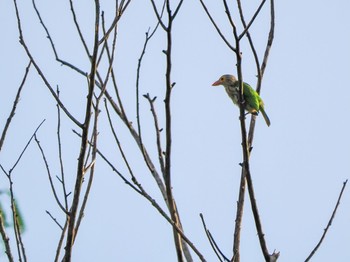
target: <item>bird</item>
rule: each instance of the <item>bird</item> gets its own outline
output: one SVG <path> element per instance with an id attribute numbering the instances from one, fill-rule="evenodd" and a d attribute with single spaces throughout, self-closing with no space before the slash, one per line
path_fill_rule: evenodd
<path id="1" fill-rule="evenodd" d="M 264 103 L 262 99 L 258 93 L 247 83 L 243 82 L 244 109 L 253 115 L 258 115 L 259 112 L 261 112 L 267 125 L 270 126 L 270 120 L 265 111 Z M 233 103 L 239 107 L 239 82 L 234 75 L 226 74 L 221 76 L 218 80 L 213 83 L 212 86 L 217 86 L 222 85 L 233 102 Z"/>

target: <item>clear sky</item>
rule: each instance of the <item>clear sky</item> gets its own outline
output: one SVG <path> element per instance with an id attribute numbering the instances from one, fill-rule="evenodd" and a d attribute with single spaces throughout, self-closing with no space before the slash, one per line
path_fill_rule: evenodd
<path id="1" fill-rule="evenodd" d="M 276 1 L 276 24 L 275 37 L 261 91 L 272 124 L 268 128 L 260 116 L 257 121 L 254 144 L 251 160 L 251 170 L 264 231 L 270 252 L 275 249 L 281 252 L 280 261 L 287 262 L 304 261 L 319 239 L 330 217 L 344 181 L 349 178 L 350 148 L 348 111 L 350 88 L 347 78 L 350 74 L 350 2 L 346 0 L 324 1 Z M 225 45 L 214 29 L 197 0 L 185 1 L 175 21 L 173 38 L 173 80 L 176 84 L 173 91 L 172 103 L 173 123 L 173 188 L 185 231 L 188 236 L 209 261 L 216 261 L 201 224 L 199 213 L 203 213 L 209 228 L 224 253 L 231 258 L 234 223 L 242 157 L 240 128 L 238 118 L 239 111 L 232 103 L 222 87 L 211 87 L 212 83 L 222 74 L 235 73 L 235 56 Z M 82 225 L 73 250 L 73 261 L 176 261 L 171 228 L 149 203 L 130 189 L 99 158 L 94 183 Z M 64 218 L 51 193 L 45 168 L 37 147 L 33 142 L 14 172 L 14 190 L 25 219 L 27 229 L 23 237 L 29 261 L 52 261 L 59 236 L 59 229 L 44 211 L 49 210 L 60 222 Z M 47 120 L 37 134 L 46 153 L 53 175 L 59 175 L 56 132 L 57 120 L 55 102 L 42 81 L 32 67 L 22 94 L 18 108 L 0 157 L 0 163 L 9 170 L 41 120 Z M 29 1 L 18 1 L 25 39 L 33 55 L 53 86 L 60 85 L 62 100 L 78 119 L 82 119 L 85 107 L 86 80 L 55 61 L 50 45 Z M 155 27 L 156 19 L 149 1 L 132 1 L 120 23 L 115 68 L 119 85 L 130 118 L 135 124 L 135 84 L 137 63 L 147 29 Z M 0 43 L 1 68 L 0 125 L 1 131 L 11 109 L 14 98 L 29 60 L 19 42 L 13 1 L 0 1 L 0 25 L 2 36 Z M 85 71 L 89 71 L 89 63 L 73 25 L 68 1 L 37 1 L 37 5 L 51 33 L 61 58 L 74 64 Z M 141 94 L 148 93 L 158 98 L 155 104 L 159 112 L 160 125 L 165 127 L 162 98 L 164 94 L 165 34 L 160 29 L 149 43 L 141 72 Z M 346 188 L 341 204 L 327 236 L 313 261 L 350 261 L 350 189 Z M 138 177 L 150 194 L 164 207 L 159 191 L 142 161 L 142 157 L 116 115 L 115 124 Z M 248 199 L 246 203 L 242 226 L 241 261 L 263 261 Z M 65 169 L 68 184 L 73 188 L 80 140 L 72 133 L 71 128 L 77 129 L 71 121 L 62 117 L 62 129 Z M 122 172 L 126 172 L 107 123 L 105 111 L 102 108 L 100 128 L 100 148 Z M 94 1 L 74 1 L 81 26 L 91 51 L 94 14 Z M 250 30 L 261 59 L 267 40 L 269 17 L 268 3 Z M 155 154 L 153 124 L 147 101 L 142 98 L 141 106 L 144 139 L 151 152 Z M 255 65 L 245 39 L 242 43 L 244 81 L 256 86 Z M 230 39 L 231 31 L 221 1 L 207 1 L 209 8 L 225 35 Z M 113 17 L 113 1 L 101 1 L 103 9 L 109 24 Z M 249 18 L 259 2 L 242 1 Z M 7 189 L 8 183 L 3 173 L 0 177 L 0 190 Z M 238 22 L 234 0 L 232 5 L 234 18 Z M 9 200 L 1 195 L 2 204 Z M 14 235 L 10 234 L 14 249 Z M 0 260 L 6 259 L 3 253 Z"/>

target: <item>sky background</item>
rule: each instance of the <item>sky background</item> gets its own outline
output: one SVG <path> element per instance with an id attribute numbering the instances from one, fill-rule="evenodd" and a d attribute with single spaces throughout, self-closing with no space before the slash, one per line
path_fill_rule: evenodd
<path id="1" fill-rule="evenodd" d="M 275 37 L 264 78 L 261 92 L 271 123 L 270 127 L 258 116 L 251 160 L 251 171 L 264 232 L 270 253 L 275 249 L 281 252 L 279 261 L 287 262 L 304 261 L 319 240 L 330 217 L 344 181 L 349 178 L 350 148 L 348 112 L 350 93 L 348 77 L 350 73 L 350 2 L 345 0 L 327 1 L 275 1 L 276 21 Z M 235 57 L 218 35 L 198 1 L 184 1 L 173 27 L 173 80 L 176 84 L 172 95 L 173 139 L 172 179 L 174 195 L 179 209 L 185 233 L 209 261 L 217 261 L 202 228 L 199 213 L 203 213 L 208 227 L 222 250 L 230 258 L 232 254 L 233 232 L 242 158 L 240 127 L 238 119 L 239 111 L 227 96 L 223 88 L 210 86 L 224 73 L 236 74 Z M 176 261 L 171 228 L 150 204 L 124 184 L 103 161 L 99 158 L 93 186 L 83 222 L 74 247 L 73 261 Z M 14 190 L 26 223 L 26 231 L 23 236 L 28 259 L 32 261 L 53 261 L 60 231 L 44 210 L 50 211 L 60 222 L 64 219 L 50 189 L 46 171 L 36 144 L 32 142 L 13 174 Z M 59 164 L 57 156 L 57 104 L 32 67 L 22 93 L 20 102 L 0 156 L 0 162 L 6 170 L 10 169 L 40 122 L 47 119 L 37 134 L 46 153 L 53 175 L 59 175 Z M 56 62 L 51 48 L 30 1 L 18 1 L 25 41 L 53 87 L 59 84 L 62 102 L 81 120 L 85 111 L 86 79 Z M 137 62 L 143 46 L 146 31 L 155 27 L 156 19 L 149 1 L 132 1 L 119 25 L 117 50 L 115 68 L 119 86 L 130 119 L 135 123 L 135 87 Z M 0 25 L 2 36 L 0 43 L 1 68 L 0 127 L 4 126 L 20 83 L 29 60 L 19 42 L 16 18 L 12 1 L 0 1 Z M 37 5 L 54 41 L 60 57 L 89 72 L 89 63 L 73 24 L 68 1 L 37 1 Z M 160 125 L 164 127 L 163 107 L 165 64 L 165 34 L 160 28 L 149 43 L 141 71 L 141 94 L 147 93 L 159 97 L 156 101 Z M 327 236 L 313 261 L 350 261 L 350 190 L 346 188 L 341 204 Z M 114 116 L 117 130 L 139 180 L 152 196 L 164 207 L 159 191 L 144 164 L 135 144 L 118 118 Z M 62 114 L 62 134 L 67 184 L 73 189 L 80 140 L 71 131 L 77 127 Z M 242 226 L 241 261 L 263 261 L 247 196 Z M 100 148 L 123 173 L 127 174 L 108 125 L 105 110 L 102 109 L 100 127 Z M 94 2 L 74 1 L 78 19 L 91 51 L 93 37 L 94 15 Z M 262 12 L 250 30 L 261 61 L 265 47 L 269 26 L 269 4 L 265 5 Z M 153 124 L 147 101 L 142 98 L 140 103 L 144 140 L 156 160 Z M 244 81 L 256 86 L 255 64 L 245 38 L 242 42 Z M 225 35 L 232 40 L 231 31 L 221 1 L 206 1 L 209 9 Z M 107 24 L 113 20 L 114 1 L 101 1 L 101 9 L 105 11 Z M 243 1 L 247 21 L 258 5 L 259 1 Z M 6 176 L 0 175 L 0 190 L 8 188 Z M 234 19 L 239 23 L 235 1 L 230 1 Z M 2 204 L 9 202 L 5 195 L 0 195 Z M 15 251 L 14 238 L 10 232 L 12 250 Z M 0 260 L 6 259 L 3 252 Z"/>

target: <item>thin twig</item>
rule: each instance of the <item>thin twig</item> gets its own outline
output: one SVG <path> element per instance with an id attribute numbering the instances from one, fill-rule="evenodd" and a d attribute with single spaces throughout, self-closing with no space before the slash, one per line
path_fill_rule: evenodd
<path id="1" fill-rule="evenodd" d="M 14 261 L 10 245 L 9 241 L 9 237 L 7 235 L 4 224 L 4 219 L 3 214 L 4 213 L 0 212 L 0 232 L 2 239 L 4 243 L 5 248 L 5 252 L 8 258 L 9 262 L 13 262 Z"/>
<path id="2" fill-rule="evenodd" d="M 156 140 L 158 155 L 159 163 L 163 176 L 165 175 L 165 165 L 163 156 L 163 152 L 161 144 L 161 140 L 160 133 L 161 131 L 159 127 L 157 114 L 155 109 L 154 106 L 154 102 L 156 98 L 155 96 L 152 100 L 150 97 L 148 93 L 147 94 L 143 96 L 147 99 L 150 105 L 151 110 L 154 122 L 156 136 Z"/>
<path id="3" fill-rule="evenodd" d="M 245 34 L 246 34 L 250 27 L 253 23 L 260 12 L 262 8 L 266 1 L 267 0 L 263 0 L 254 14 L 247 26 L 245 26 L 244 30 L 238 37 L 238 38 L 240 41 Z M 239 1 L 241 0 L 236 0 Z"/>
<path id="4" fill-rule="evenodd" d="M 34 132 L 28 141 L 26 145 L 20 154 L 15 163 L 9 171 L 10 175 L 12 172 L 15 168 L 21 159 L 27 148 L 36 134 L 39 129 L 45 121 L 45 118 L 38 126 L 35 130 Z"/>
<path id="5" fill-rule="evenodd" d="M 274 0 L 270 0 L 270 17 L 271 15 L 270 22 L 270 30 L 266 48 L 265 51 L 263 60 L 260 71 L 263 77 L 265 71 L 269 55 L 272 45 L 274 38 L 275 20 L 275 15 Z M 259 88 L 257 91 L 260 92 Z"/>
<path id="6" fill-rule="evenodd" d="M 126 162 L 128 169 L 132 178 L 132 183 L 115 167 L 101 151 L 97 147 L 96 151 L 99 156 L 107 163 L 107 165 L 111 167 L 112 171 L 116 173 L 123 181 L 127 185 L 139 194 L 148 200 L 165 219 L 171 224 L 173 228 L 178 231 L 182 238 L 191 248 L 196 254 L 202 262 L 206 261 L 204 257 L 191 241 L 186 237 L 181 228 L 177 225 L 172 220 L 154 199 L 146 192 L 142 186 L 137 180 L 133 173 L 129 164 L 126 157 L 125 158 L 124 152 L 122 153 L 123 157 Z M 74 130 L 73 131 L 77 136 L 81 137 L 81 135 Z"/>
<path id="7" fill-rule="evenodd" d="M 120 141 L 118 137 L 112 122 L 112 120 L 107 104 L 106 99 L 105 101 L 105 107 L 107 115 L 107 118 L 115 141 L 116 141 L 119 151 L 126 166 L 128 170 L 131 177 L 131 179 L 137 187 L 139 187 L 140 190 L 143 191 L 143 187 L 142 189 L 140 182 L 139 184 L 134 174 L 134 172 L 133 172 L 128 160 L 126 156 Z M 123 179 L 124 181 L 125 183 L 125 179 Z"/>
<path id="8" fill-rule="evenodd" d="M 159 174 L 156 169 L 148 152 L 142 143 L 138 134 L 131 123 L 129 122 L 127 117 L 121 112 L 111 96 L 109 94 L 107 90 L 106 89 L 105 95 L 110 104 L 114 110 L 123 122 L 125 124 L 136 143 L 142 153 L 143 154 L 146 165 L 151 173 L 157 184 L 166 203 L 167 203 L 166 192 L 164 184 Z"/>
<path id="9" fill-rule="evenodd" d="M 50 184 L 52 192 L 53 192 L 55 199 L 58 205 L 64 213 L 68 214 L 68 212 L 66 208 L 64 207 L 59 199 L 58 195 L 57 195 L 55 187 L 53 183 L 51 174 L 48 162 L 47 161 L 44 151 L 40 144 L 40 141 L 38 140 L 36 135 L 34 136 L 35 142 L 36 142 L 41 154 L 43 160 L 46 168 Z"/>
<path id="10" fill-rule="evenodd" d="M 181 236 L 183 240 L 187 243 L 196 254 L 202 262 L 206 261 L 204 257 L 191 241 L 187 237 L 183 232 L 181 228 L 172 220 L 160 206 L 142 187 L 141 185 L 136 186 L 134 185 L 122 175 L 122 173 L 118 171 L 118 169 L 114 167 L 114 165 L 103 155 L 101 151 L 97 149 L 97 152 L 99 155 L 112 169 L 125 183 L 142 196 L 150 202 L 151 204 L 166 220 Z M 136 179 L 136 183 L 138 183 L 137 181 Z"/>
<path id="11" fill-rule="evenodd" d="M 119 20 L 127 7 L 131 1 L 132 0 L 127 0 L 129 1 L 122 1 L 119 7 L 117 5 L 115 17 L 111 25 L 107 31 L 105 31 L 103 36 L 99 41 L 99 45 L 100 45 L 108 38 L 110 34 L 116 26 Z"/>
<path id="12" fill-rule="evenodd" d="M 62 230 L 64 229 L 60 223 L 59 223 L 55 217 L 53 217 L 51 213 L 47 210 L 46 211 L 46 212 L 55 223 L 55 225 L 56 223 L 58 227 Z"/>
<path id="13" fill-rule="evenodd" d="M 155 27 L 151 33 L 149 33 L 149 29 L 146 33 L 145 36 L 145 40 L 141 54 L 138 60 L 138 62 L 136 74 L 136 114 L 137 124 L 138 134 L 140 138 L 140 143 L 143 144 L 142 140 L 141 119 L 140 108 L 139 101 L 140 97 L 139 90 L 140 74 L 143 57 L 144 57 L 148 43 L 151 39 L 157 30 L 160 24 L 160 23 L 159 19 Z M 165 9 L 165 0 L 161 11 L 160 18 L 162 17 Z M 146 161 L 144 153 L 143 152 L 143 156 L 145 160 Z M 164 177 L 164 170 L 162 170 L 162 173 Z"/>
<path id="14" fill-rule="evenodd" d="M 311 252 L 309 256 L 306 258 L 305 262 L 308 262 L 314 255 L 322 243 L 330 227 L 331 226 L 337 210 L 344 191 L 348 181 L 347 179 L 346 181 L 344 181 L 337 201 L 334 209 L 326 227 L 319 241 L 315 247 Z"/>
<path id="15" fill-rule="evenodd" d="M 91 57 L 91 55 L 85 40 L 80 28 L 79 23 L 78 23 L 72 0 L 69 0 L 70 4 L 70 7 L 74 23 L 75 26 L 79 35 L 80 39 L 82 43 L 86 53 L 89 58 Z"/>
<path id="16" fill-rule="evenodd" d="M 32 140 L 36 135 L 37 132 L 45 120 L 43 120 L 38 126 L 35 130 L 33 134 L 30 138 L 14 164 L 9 171 L 10 172 L 6 172 L 2 165 L 0 163 L 0 166 L 2 170 L 7 177 L 9 181 L 9 188 L 11 203 L 11 207 L 12 215 L 14 223 L 14 229 L 17 248 L 18 255 L 19 257 L 19 261 L 27 261 L 25 249 L 22 239 L 21 234 L 21 227 L 19 223 L 14 194 L 12 177 L 12 173 L 26 151 Z"/>
<path id="17" fill-rule="evenodd" d="M 200 215 L 200 219 L 201 217 L 202 224 L 206 233 L 207 237 L 212 248 L 218 258 L 221 262 L 223 261 L 222 259 L 223 257 L 224 261 L 229 261 L 227 262 L 231 261 L 225 256 L 216 243 L 210 232 L 207 228 L 204 218 L 203 214 L 201 212 Z"/>
<path id="18" fill-rule="evenodd" d="M 65 224 L 61 233 L 60 239 L 57 246 L 56 250 L 56 254 L 55 257 L 54 262 L 58 262 L 59 261 L 59 257 L 61 253 L 61 249 L 63 245 L 64 238 L 68 227 L 68 220 L 69 216 L 66 216 Z"/>
<path id="19" fill-rule="evenodd" d="M 16 109 L 18 104 L 21 92 L 27 78 L 27 76 L 29 72 L 30 67 L 32 63 L 31 61 L 30 61 L 27 66 L 25 72 L 24 77 L 23 75 L 22 81 L 18 89 L 15 99 L 13 103 L 13 106 L 8 118 L 7 119 L 5 126 L 2 132 L 2 134 L 0 140 L 0 151 L 1 151 L 7 132 L 8 129 L 15 114 Z"/>
<path id="20" fill-rule="evenodd" d="M 204 0 L 200 0 L 200 4 L 201 3 L 203 8 L 207 15 L 210 20 L 215 28 L 217 32 L 225 43 L 229 48 L 230 49 L 234 52 L 238 51 L 229 43 L 229 42 L 223 34 L 220 29 L 211 15 L 204 2 L 202 1 Z"/>
<path id="21" fill-rule="evenodd" d="M 60 172 L 61 176 L 59 180 L 61 184 L 63 192 L 65 210 L 68 210 L 68 194 L 66 189 L 65 178 L 64 168 L 62 152 L 61 133 L 61 119 L 60 108 L 58 104 L 56 105 L 57 109 L 57 134 L 58 152 L 58 156 L 60 164 Z M 59 97 L 59 89 L 57 85 L 57 94 Z"/>
<path id="22" fill-rule="evenodd" d="M 16 13 L 17 23 L 19 34 L 20 42 L 28 56 L 33 65 L 47 87 L 54 98 L 68 117 L 73 121 L 76 125 L 81 126 L 81 124 L 67 109 L 57 96 L 54 90 L 48 81 L 38 65 L 32 55 L 30 51 L 25 42 L 23 35 L 20 17 L 19 12 L 17 5 L 17 1 L 13 0 L 15 8 Z"/>
<path id="23" fill-rule="evenodd" d="M 154 0 L 151 0 L 151 2 L 154 12 L 156 15 L 159 23 L 165 32 L 166 31 L 167 31 L 168 28 L 165 25 L 162 20 L 162 16 L 161 15 L 158 11 L 155 3 Z M 164 0 L 164 6 L 165 4 L 167 1 L 168 0 Z"/>

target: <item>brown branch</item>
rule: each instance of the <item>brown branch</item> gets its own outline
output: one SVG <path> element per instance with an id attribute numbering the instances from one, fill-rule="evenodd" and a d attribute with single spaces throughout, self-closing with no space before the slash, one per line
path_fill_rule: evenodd
<path id="1" fill-rule="evenodd" d="M 246 35 L 248 39 L 249 44 L 254 57 L 257 70 L 258 82 L 259 83 L 260 83 L 261 75 L 259 58 L 256 50 L 251 36 L 248 30 L 246 30 Z M 240 16 L 241 22 L 244 28 L 247 28 L 247 25 L 245 21 L 242 5 L 240 0 L 237 0 L 237 4 Z M 264 1 L 266 0 L 262 0 Z"/>
<path id="2" fill-rule="evenodd" d="M 344 181 L 337 201 L 334 209 L 326 227 L 319 241 L 315 247 L 311 252 L 309 256 L 306 258 L 305 262 L 308 262 L 314 255 L 322 243 L 330 227 L 331 226 L 337 210 L 344 191 L 348 181 L 347 179 L 346 181 Z"/>
<path id="3" fill-rule="evenodd" d="M 243 36 L 247 33 L 250 27 L 253 23 L 260 12 L 262 8 L 266 1 L 267 0 L 263 0 L 256 11 L 248 24 L 249 25 L 246 25 L 243 31 L 238 37 L 239 40 L 241 40 Z M 240 0 L 237 0 L 237 2 L 240 2 Z"/>
<path id="4" fill-rule="evenodd" d="M 218 259 L 222 262 L 223 262 L 222 257 L 224 260 L 225 261 L 230 261 L 223 253 L 218 246 L 210 232 L 207 228 L 204 218 L 203 214 L 201 213 L 200 212 L 200 217 L 205 231 L 210 244 Z"/>
<path id="5" fill-rule="evenodd" d="M 233 254 L 233 262 L 240 262 L 240 236 L 243 213 L 245 189 L 245 181 L 247 177 L 247 172 L 249 172 L 249 154 L 247 140 L 247 134 L 245 122 L 244 102 L 243 91 L 242 62 L 242 58 L 240 48 L 240 41 L 238 37 L 237 29 L 231 17 L 230 12 L 226 0 L 223 0 L 225 8 L 226 13 L 229 21 L 232 27 L 235 41 L 236 56 L 237 64 L 237 73 L 239 84 L 239 97 L 240 119 L 242 146 L 243 161 L 242 168 L 241 180 L 239 193 L 239 197 L 236 214 L 235 227 L 234 235 Z"/>
<path id="6" fill-rule="evenodd" d="M 31 54 L 31 53 L 24 40 L 19 12 L 17 5 L 17 1 L 13 0 L 15 7 L 17 22 L 18 29 L 19 33 L 20 42 L 24 49 L 27 54 L 27 55 L 40 76 L 52 95 L 57 102 L 68 117 L 77 125 L 81 127 L 82 124 L 71 114 L 57 96 L 54 90 L 51 86 L 46 78 L 38 65 Z"/>
<path id="7" fill-rule="evenodd" d="M 178 5 L 175 9 L 174 13 L 172 15 L 172 19 L 174 19 L 175 18 L 183 3 L 183 0 L 179 0 L 181 1 L 178 3 Z"/>
<path id="8" fill-rule="evenodd" d="M 75 225 L 79 202 L 81 191 L 83 177 L 85 168 L 84 163 L 85 156 L 88 143 L 88 134 L 90 125 L 91 117 L 92 101 L 94 92 L 96 71 L 96 66 L 98 54 L 98 43 L 100 20 L 100 5 L 98 0 L 95 0 L 95 24 L 94 41 L 93 54 L 91 60 L 91 67 L 89 76 L 88 91 L 85 114 L 85 118 L 82 130 L 82 135 L 81 142 L 80 151 L 78 159 L 77 172 L 75 185 L 72 205 L 71 207 L 68 224 L 67 238 L 65 250 L 64 262 L 71 262 L 72 246 L 74 242 L 75 236 Z"/>
<path id="9" fill-rule="evenodd" d="M 155 131 L 156 135 L 156 140 L 158 155 L 159 164 L 162 172 L 163 176 L 165 175 L 165 165 L 163 155 L 163 150 L 161 145 L 161 141 L 160 132 L 162 131 L 159 127 L 157 114 L 154 106 L 154 102 L 156 98 L 157 97 L 155 97 L 151 99 L 148 93 L 147 94 L 143 96 L 147 99 L 150 105 L 151 110 L 154 122 Z"/>
<path id="10" fill-rule="evenodd" d="M 16 109 L 18 104 L 21 92 L 27 78 L 31 64 L 31 60 L 26 68 L 25 73 L 22 79 L 22 81 L 18 89 L 15 99 L 13 103 L 13 106 L 5 125 L 0 139 L 0 151 L 1 151 L 8 129 L 15 114 Z"/>
<path id="11" fill-rule="evenodd" d="M 182 238 L 191 248 L 199 258 L 201 262 L 206 262 L 205 258 L 195 246 L 183 232 L 183 231 L 166 213 L 160 206 L 143 188 L 136 179 L 136 178 L 133 174 L 132 176 L 134 185 L 127 179 L 122 174 L 117 168 L 115 168 L 113 164 L 103 155 L 101 151 L 97 149 L 97 152 L 102 159 L 112 168 L 113 172 L 117 173 L 118 176 L 129 186 L 148 201 L 149 201 L 152 206 L 160 213 L 162 217 L 164 217 L 169 224 L 175 229 Z"/>
<path id="12" fill-rule="evenodd" d="M 113 134 L 117 142 L 118 147 L 122 155 L 123 161 L 124 161 L 131 176 L 132 183 L 116 168 L 98 148 L 96 150 L 97 154 L 107 163 L 107 165 L 111 167 L 112 171 L 116 173 L 123 181 L 127 185 L 139 194 L 148 200 L 157 211 L 171 224 L 173 228 L 175 228 L 182 237 L 182 238 L 191 248 L 194 251 L 201 261 L 205 262 L 206 261 L 204 257 L 194 245 L 186 236 L 178 225 L 177 226 L 160 206 L 144 189 L 140 183 L 139 183 L 130 166 L 123 150 L 120 142 L 112 125 L 111 119 L 106 102 L 105 107 L 107 111 L 107 116 L 109 120 Z M 74 133 L 80 137 L 80 134 L 73 130 Z"/>
<path id="13" fill-rule="evenodd" d="M 241 126 L 242 144 L 243 160 L 242 167 L 244 175 L 247 181 L 248 189 L 251 205 L 252 210 L 257 231 L 260 244 L 264 257 L 266 261 L 270 261 L 270 257 L 264 235 L 256 201 L 250 170 L 250 166 L 249 159 L 250 152 L 248 144 L 246 127 L 245 122 L 244 102 L 243 91 L 243 84 L 242 75 L 241 60 L 240 45 L 238 37 L 235 28 L 234 31 L 236 42 L 236 47 L 237 51 L 236 55 L 237 63 L 237 72 L 240 85 L 239 84 L 240 90 L 240 120 Z"/>
<path id="14" fill-rule="evenodd" d="M 200 4 L 201 3 L 203 8 L 211 22 L 215 28 L 217 32 L 225 43 L 229 48 L 230 49 L 234 52 L 238 51 L 229 43 L 229 42 L 223 34 L 220 29 L 211 15 L 204 2 L 202 1 L 204 0 L 200 0 Z"/>
<path id="15" fill-rule="evenodd" d="M 45 118 L 38 126 L 35 130 L 33 134 L 30 138 L 22 151 L 16 161 L 12 167 L 9 171 L 10 175 L 11 173 L 15 168 L 24 154 L 29 145 L 39 129 L 45 121 Z"/>
<path id="16" fill-rule="evenodd" d="M 155 3 L 154 0 L 150 0 L 155 14 L 156 14 L 159 24 L 160 24 L 164 31 L 167 31 L 167 27 L 165 25 L 162 20 L 162 13 L 161 11 L 161 15 L 158 11 Z M 166 3 L 167 2 L 169 1 L 165 0 L 164 1 L 163 9 Z"/>
<path id="17" fill-rule="evenodd" d="M 146 31 L 144 44 L 139 58 L 137 67 L 136 76 L 136 116 L 137 122 L 138 136 L 139 134 L 141 144 L 143 144 L 142 139 L 141 120 L 139 101 L 140 96 L 139 93 L 140 74 L 143 58 L 146 52 L 146 50 L 148 43 L 151 39 L 157 30 L 160 24 L 160 23 L 159 19 L 155 27 L 151 33 L 150 34 L 148 29 L 147 33 Z M 160 18 L 163 16 L 165 8 L 165 1 L 164 3 L 161 11 Z M 161 170 L 164 177 L 164 166 L 161 166 L 162 170 Z M 146 161 L 144 153 L 143 152 L 143 156 L 145 160 Z"/>
<path id="18" fill-rule="evenodd" d="M 106 89 L 105 95 L 110 104 L 116 113 L 127 127 L 130 133 L 137 145 L 144 157 L 145 163 L 151 173 L 157 184 L 158 188 L 159 188 L 166 203 L 167 203 L 165 186 L 164 185 L 162 180 L 154 165 L 150 156 L 148 152 L 142 143 L 138 134 L 131 123 L 128 120 L 128 119 L 124 113 L 120 110 L 107 90 Z"/>
<path id="19" fill-rule="evenodd" d="M 170 5 L 170 1 L 167 0 L 166 5 L 168 23 L 166 29 L 165 28 L 167 39 L 167 47 L 165 52 L 166 58 L 166 63 L 165 82 L 166 92 L 164 101 L 165 105 L 165 138 L 166 142 L 165 151 L 165 165 L 164 169 L 165 175 L 164 177 L 167 196 L 168 204 L 169 211 L 172 219 L 176 225 L 179 225 L 179 219 L 174 200 L 172 191 L 171 174 L 171 164 L 172 142 L 172 129 L 171 106 L 171 95 L 172 89 L 175 83 L 172 83 L 171 79 L 172 65 L 172 31 L 173 19 L 171 13 Z M 182 255 L 183 249 L 181 239 L 181 237 L 175 229 L 173 230 L 174 240 L 175 246 L 177 254 L 178 262 L 184 261 Z"/>
<path id="20" fill-rule="evenodd" d="M 47 209 L 46 212 L 55 223 L 62 231 L 64 229 L 60 223 L 59 223 L 55 217 L 53 217 L 53 216 Z"/>
<path id="21" fill-rule="evenodd" d="M 74 23 L 75 26 L 78 32 L 79 36 L 84 48 L 86 53 L 89 58 L 91 57 L 91 55 L 85 40 L 82 33 L 78 22 L 77 19 L 74 8 L 72 0 L 69 0 L 70 4 L 70 7 Z"/>
<path id="22" fill-rule="evenodd" d="M 241 179 L 246 179 L 247 181 L 249 195 L 254 219 L 258 234 L 260 244 L 264 257 L 266 261 L 270 261 L 271 256 L 268 251 L 267 246 L 264 235 L 256 202 L 252 180 L 250 170 L 249 156 L 250 156 L 251 145 L 248 141 L 247 135 L 247 131 L 245 123 L 245 115 L 243 89 L 242 58 L 240 48 L 240 42 L 241 38 L 244 34 L 240 36 L 238 35 L 236 26 L 231 17 L 230 12 L 226 0 L 223 0 L 227 16 L 232 28 L 236 46 L 235 47 L 236 51 L 237 68 L 237 72 L 239 84 L 239 90 L 240 116 L 242 143 L 243 162 L 242 165 L 242 175 Z M 233 259 L 238 262 L 240 260 L 239 255 L 239 241 L 241 217 L 243 213 L 243 204 L 238 204 L 236 219 L 236 223 L 234 237 L 234 254 Z M 245 182 L 241 181 L 239 198 L 242 202 L 244 200 Z M 246 33 L 254 20 L 256 16 L 260 11 L 263 3 L 262 3 L 252 19 L 250 24 L 248 24 L 244 33 Z M 244 25 L 244 19 L 242 11 L 240 9 L 241 15 L 241 19 Z M 239 0 L 237 0 L 238 4 L 241 9 Z"/>
<path id="23" fill-rule="evenodd" d="M 245 175 L 242 168 L 241 177 L 241 179 L 240 183 L 238 200 L 237 202 L 237 206 L 235 222 L 234 236 L 233 247 L 233 256 L 231 260 L 231 261 L 238 262 L 240 261 L 240 248 L 241 228 L 242 222 L 245 198 L 246 182 Z"/>
<path id="24" fill-rule="evenodd" d="M 261 67 L 261 74 L 263 77 L 266 68 L 267 62 L 272 45 L 274 38 L 275 20 L 275 13 L 274 4 L 274 0 L 270 0 L 270 30 L 266 48 L 265 51 L 263 61 Z M 260 92 L 259 88 L 257 91 Z"/>
<path id="25" fill-rule="evenodd" d="M 9 237 L 7 235 L 4 224 L 4 219 L 3 214 L 4 213 L 0 212 L 0 232 L 2 239 L 4 243 L 5 248 L 5 252 L 8 258 L 9 262 L 13 262 L 14 260 L 12 255 L 11 246 L 10 248 Z M 3 169 L 2 165 L 1 168 Z"/>
<path id="26" fill-rule="evenodd" d="M 61 177 L 59 178 L 57 177 L 61 184 L 63 192 L 64 200 L 64 206 L 66 211 L 68 211 L 68 198 L 67 198 L 69 194 L 67 193 L 65 181 L 65 177 L 63 161 L 62 152 L 61 134 L 60 130 L 61 124 L 61 119 L 60 108 L 58 104 L 56 105 L 57 109 L 57 135 L 58 151 L 58 155 L 60 166 L 60 171 Z M 57 85 L 57 94 L 59 97 L 59 89 Z"/>
<path id="27" fill-rule="evenodd" d="M 69 218 L 68 220 L 68 216 L 66 216 L 65 224 L 62 230 L 59 242 L 58 243 L 56 250 L 56 254 L 55 257 L 54 262 L 58 262 L 59 261 L 59 257 L 61 253 L 61 250 L 63 243 L 66 231 L 67 231 L 68 224 Z"/>
<path id="28" fill-rule="evenodd" d="M 100 45 L 106 40 L 107 40 L 110 34 L 116 26 L 122 15 L 127 7 L 131 1 L 132 0 L 128 0 L 125 2 L 126 1 L 122 1 L 120 5 L 118 7 L 118 1 L 116 1 L 116 12 L 115 17 L 111 25 L 107 31 L 105 31 L 103 36 L 99 41 L 99 45 Z"/>
<path id="29" fill-rule="evenodd" d="M 53 192 L 54 196 L 55 199 L 58 205 L 65 214 L 68 214 L 68 212 L 66 208 L 64 207 L 59 199 L 58 195 L 57 195 L 55 187 L 53 183 L 51 174 L 48 162 L 47 161 L 44 151 L 40 144 L 40 141 L 38 140 L 36 135 L 34 136 L 35 142 L 36 142 L 41 154 L 43 160 L 45 165 L 49 180 L 52 192 Z"/>
<path id="30" fill-rule="evenodd" d="M 237 262 L 240 260 L 239 257 L 240 231 L 240 227 L 243 213 L 244 197 L 246 182 L 243 172 L 242 173 L 239 197 L 235 225 L 234 241 L 233 254 L 233 260 Z M 264 71 L 261 71 L 260 66 L 259 59 L 250 34 L 248 30 L 250 26 L 254 20 L 252 19 L 249 26 L 246 25 L 240 0 L 237 0 L 238 7 L 240 15 L 241 21 L 245 29 L 244 33 L 246 34 L 249 43 L 256 63 L 257 69 L 258 81 L 257 88 L 257 92 L 260 93 L 261 84 Z M 267 51 L 271 46 L 272 44 L 274 28 L 274 15 L 273 0 L 271 0 L 271 24 L 268 44 L 265 52 L 264 61 L 267 61 L 268 52 Z M 252 114 L 251 121 L 249 126 L 248 139 L 248 150 L 251 151 L 254 135 L 255 125 L 255 121 L 256 117 Z M 256 15 L 258 14 L 265 1 L 263 0 L 255 14 Z M 243 36 L 243 33 L 240 35 Z"/>
<path id="31" fill-rule="evenodd" d="M 19 257 L 19 261 L 27 261 L 25 249 L 22 239 L 21 234 L 21 230 L 20 226 L 18 222 L 18 216 L 14 195 L 12 176 L 12 173 L 24 154 L 33 139 L 41 126 L 44 122 L 46 120 L 43 120 L 38 126 L 30 138 L 22 151 L 14 164 L 11 169 L 7 173 L 1 165 L 0 166 L 3 172 L 4 172 L 8 179 L 9 183 L 9 188 L 11 203 L 11 207 L 12 215 L 14 223 L 14 229 L 17 248 L 18 255 Z"/>

